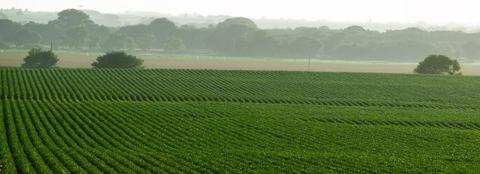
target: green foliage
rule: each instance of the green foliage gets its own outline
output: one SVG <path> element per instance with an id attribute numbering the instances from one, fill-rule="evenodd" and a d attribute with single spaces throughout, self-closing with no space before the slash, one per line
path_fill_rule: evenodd
<path id="1" fill-rule="evenodd" d="M 0 13 L 0 19 L 8 19 L 8 16 L 2 13 Z"/>
<path id="2" fill-rule="evenodd" d="M 454 75 L 461 74 L 460 71 L 461 68 L 457 60 L 453 60 L 446 56 L 442 55 L 430 55 L 423 61 L 419 63 L 417 67 L 414 71 L 414 72 L 422 74 L 445 74 Z"/>
<path id="3" fill-rule="evenodd" d="M 76 27 L 89 25 L 94 23 L 91 21 L 89 16 L 84 12 L 79 10 L 73 9 L 67 9 L 58 13 L 58 17 L 55 21 L 51 21 L 62 27 L 74 28 Z"/>
<path id="4" fill-rule="evenodd" d="M 105 17 L 102 21 L 109 19 L 118 26 L 116 17 L 90 11 L 86 12 L 74 9 L 68 9 L 58 13 L 58 19 L 50 21 L 46 24 L 30 22 L 23 25 L 7 20 L 0 19 L 0 42 L 19 47 L 31 47 L 37 45 L 49 45 L 52 41 L 60 48 L 99 51 L 124 50 L 135 50 L 140 49 L 158 51 L 163 49 L 169 52 L 178 52 L 174 48 L 179 45 L 177 41 L 182 40 L 184 47 L 181 52 L 191 53 L 218 54 L 224 56 L 266 57 L 286 57 L 334 59 L 349 60 L 376 60 L 402 62 L 417 62 L 422 56 L 437 52 L 463 58 L 467 61 L 474 61 L 480 57 L 480 52 L 477 48 L 480 44 L 480 35 L 476 33 L 469 33 L 453 31 L 427 31 L 416 28 L 409 28 L 401 30 L 389 30 L 382 32 L 369 30 L 359 26 L 351 26 L 344 29 L 331 29 L 327 27 L 300 27 L 292 29 L 261 29 L 251 19 L 238 17 L 227 19 L 217 24 L 203 27 L 188 25 L 178 26 L 170 20 L 165 18 L 154 19 L 151 23 L 118 27 L 107 27 L 96 24 L 91 20 L 89 14 L 97 17 L 101 16 Z"/>
<path id="5" fill-rule="evenodd" d="M 202 100 L 227 102 L 244 100 L 254 103 L 281 103 L 286 104 L 290 103 L 328 105 L 340 105 L 385 106 L 392 105 L 398 107 L 406 106 L 410 104 L 420 107 L 433 108 L 471 107 L 480 106 L 480 93 L 470 93 L 477 89 L 477 77 L 459 77 L 406 75 L 330 73 L 275 72 L 235 71 L 193 70 L 141 70 L 137 69 L 119 70 L 90 70 L 86 69 L 74 70 L 54 70 L 21 71 L 33 76 L 38 83 L 45 81 L 59 71 L 63 73 L 71 73 L 73 77 L 82 75 L 82 78 L 72 78 L 64 79 L 61 83 L 65 90 L 60 90 L 56 88 L 47 88 L 44 95 L 64 98 L 69 97 L 73 100 L 84 98 L 102 97 L 120 100 L 185 101 L 189 100 L 198 101 Z M 23 86 L 24 91 L 16 91 L 7 87 L 2 89 L 11 90 L 8 96 L 23 96 L 36 95 L 39 91 L 34 88 L 38 85 Z M 16 84 L 16 81 L 3 81 L 8 84 Z M 75 91 L 80 95 L 71 95 L 69 91 Z M 105 79 L 119 79 L 111 81 L 105 82 Z M 91 91 L 89 86 L 95 86 L 95 90 Z M 116 73 L 126 72 L 121 77 Z M 172 92 L 164 94 L 163 90 Z M 446 94 L 446 91 L 457 91 L 450 93 Z M 66 75 L 58 76 L 59 80 Z M 125 86 L 135 86 L 130 89 Z M 221 92 L 215 91 L 221 87 Z M 2 70 L 6 73 L 10 71 Z M 153 75 L 145 75 L 149 73 Z"/>
<path id="6" fill-rule="evenodd" d="M 15 37 L 20 36 L 21 36 L 23 30 L 24 31 L 25 31 L 20 24 L 16 23 L 6 19 L 0 19 L 0 39 L 2 42 L 11 43 L 15 43 L 18 39 Z"/>
<path id="7" fill-rule="evenodd" d="M 169 38 L 175 35 L 177 30 L 177 26 L 171 21 L 165 18 L 160 18 L 153 20 L 148 26 L 148 33 L 154 36 L 152 41 L 152 45 L 156 48 L 163 48 L 163 47 Z M 148 40 L 148 37 L 144 38 Z"/>
<path id="8" fill-rule="evenodd" d="M 345 28 L 343 32 L 348 33 L 360 33 L 368 31 L 363 28 L 364 27 L 358 26 L 352 26 Z"/>
<path id="9" fill-rule="evenodd" d="M 217 52 L 229 55 L 234 55 L 243 56 L 248 55 L 248 51 L 252 50 L 247 47 L 253 40 L 259 38 L 252 37 L 258 30 L 258 29 L 255 23 L 249 19 L 245 18 L 230 18 L 218 24 L 215 30 L 212 34 L 210 41 L 210 46 Z"/>
<path id="10" fill-rule="evenodd" d="M 34 46 L 39 43 L 40 39 L 41 41 L 41 37 L 38 33 L 30 31 L 25 29 L 21 29 L 16 32 L 14 36 L 15 36 L 14 42 L 17 47 L 23 46 L 26 47 L 30 47 Z"/>
<path id="11" fill-rule="evenodd" d="M 85 46 L 88 39 L 89 32 L 88 28 L 95 24 L 90 20 L 89 16 L 85 13 L 79 10 L 73 9 L 68 9 L 62 11 L 58 13 L 58 19 L 50 23 L 53 25 L 63 31 L 64 35 L 61 39 L 64 44 L 70 48 L 81 49 Z"/>
<path id="12" fill-rule="evenodd" d="M 217 28 L 222 29 L 235 28 L 240 27 L 244 27 L 253 29 L 257 29 L 258 28 L 254 21 L 253 21 L 250 19 L 242 17 L 237 17 L 233 18 L 229 18 L 222 22 L 218 24 Z"/>
<path id="13" fill-rule="evenodd" d="M 290 44 L 291 55 L 295 57 L 301 57 L 305 58 L 308 57 L 312 57 L 316 55 L 319 51 L 321 47 L 321 45 L 318 41 L 311 38 L 305 37 L 301 37 L 296 39 Z"/>
<path id="14" fill-rule="evenodd" d="M 114 52 L 109 52 L 104 55 L 98 57 L 94 63 L 91 65 L 95 68 L 143 68 L 143 60 L 139 59 L 132 55 L 129 55 L 122 51 L 112 51 Z"/>
<path id="15" fill-rule="evenodd" d="M 92 49 L 99 49 L 99 45 L 97 43 L 106 38 L 111 32 L 109 28 L 95 24 L 85 12 L 79 10 L 73 9 L 68 9 L 62 11 L 58 13 L 58 18 L 50 22 L 44 26 L 41 25 L 36 27 L 44 33 L 45 37 L 44 41 L 48 43 L 51 41 L 62 44 L 62 46 L 79 50 L 82 50 L 87 48 Z M 41 28 L 47 28 L 46 30 Z"/>
<path id="16" fill-rule="evenodd" d="M 164 45 L 165 52 L 170 53 L 176 53 L 181 51 L 185 49 L 185 47 L 183 42 L 184 41 L 179 38 L 172 38 L 174 37 L 170 38 L 165 42 L 165 47 Z"/>
<path id="17" fill-rule="evenodd" d="M 28 55 L 24 58 L 24 62 L 21 67 L 28 68 L 48 68 L 55 67 L 57 63 L 59 60 L 55 54 L 51 51 L 45 51 L 39 48 L 32 48 L 28 53 Z"/>
<path id="18" fill-rule="evenodd" d="M 174 32 L 177 28 L 175 24 L 171 21 L 165 18 L 160 18 L 153 20 L 149 25 L 149 30 L 158 37 L 165 37 Z"/>
<path id="19" fill-rule="evenodd" d="M 81 26 L 77 27 L 73 27 L 65 31 L 65 35 L 63 41 L 64 39 L 64 44 L 71 48 L 81 49 L 85 44 L 86 43 L 87 35 L 87 29 L 84 27 Z"/>
<path id="20" fill-rule="evenodd" d="M 33 69 L 0 69 L 0 159 L 3 173 L 474 173 L 480 169 L 478 144 L 480 95 L 476 92 L 480 84 L 478 77 L 461 77 L 378 74 L 324 73 L 238 71 L 189 70 Z"/>
<path id="21" fill-rule="evenodd" d="M 125 35 L 117 33 L 113 33 L 115 34 L 112 34 L 105 40 L 100 44 L 101 49 L 104 51 L 124 50 L 129 50 L 134 48 L 134 41 L 129 37 Z"/>
<path id="22" fill-rule="evenodd" d="M 144 50 L 148 50 L 148 49 L 152 48 L 154 39 L 155 39 L 155 35 L 150 31 L 150 27 L 146 25 L 132 25 L 134 26 L 129 26 L 121 27 L 118 32 L 120 34 L 127 37 L 132 39 L 135 45 Z"/>

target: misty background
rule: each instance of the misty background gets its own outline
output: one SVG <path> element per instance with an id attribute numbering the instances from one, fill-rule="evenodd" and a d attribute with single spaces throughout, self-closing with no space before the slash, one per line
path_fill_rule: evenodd
<path id="1" fill-rule="evenodd" d="M 1 2 L 0 17 L 0 49 L 28 49 L 34 47 L 50 47 L 53 43 L 54 49 L 65 50 L 99 52 L 118 50 L 139 52 L 219 56 L 242 57 L 262 57 L 304 59 L 309 58 L 325 60 L 405 62 L 416 63 L 431 54 L 444 54 L 455 58 L 464 63 L 478 62 L 480 55 L 480 35 L 478 27 L 480 20 L 480 13 L 474 8 L 477 2 L 466 0 L 451 1 L 445 0 L 431 0 L 423 1 L 403 0 L 383 1 L 377 0 L 355 1 L 350 0 L 330 1 L 264 1 L 258 2 L 250 0 L 239 2 L 233 2 L 216 0 L 198 1 L 155 1 L 147 0 L 118 2 L 109 0 L 99 2 L 90 0 L 45 1 L 6 0 Z"/>

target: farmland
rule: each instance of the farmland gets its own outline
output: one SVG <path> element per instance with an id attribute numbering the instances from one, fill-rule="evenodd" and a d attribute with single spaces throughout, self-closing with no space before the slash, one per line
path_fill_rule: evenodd
<path id="1" fill-rule="evenodd" d="M 206 69 L 229 70 L 270 70 L 293 71 L 308 71 L 307 59 L 289 58 L 248 57 L 234 57 L 212 56 L 202 55 L 164 54 L 156 52 L 133 52 L 134 55 L 144 60 L 144 65 L 148 68 L 179 69 Z M 366 72 L 389 73 L 412 73 L 417 63 L 375 62 L 361 61 L 357 62 L 353 61 L 314 60 L 311 63 L 310 71 L 333 72 Z M 91 64 L 98 56 L 104 54 L 99 52 L 62 51 L 55 51 L 59 58 L 58 66 L 62 68 L 91 68 Z M 29 50 L 0 50 L 0 65 L 5 67 L 18 67 L 23 63 L 23 59 L 27 54 Z M 480 66 L 473 63 L 471 64 L 463 64 L 463 71 L 465 75 L 480 75 Z"/>
<path id="2" fill-rule="evenodd" d="M 131 53 L 144 60 L 145 67 L 151 69 L 204 69 L 227 70 L 253 70 L 286 71 L 308 71 L 308 64 L 306 59 L 290 58 L 247 57 L 229 57 L 200 55 L 166 54 L 151 52 L 133 52 Z M 389 62 L 367 61 L 346 61 L 330 60 L 312 59 L 311 64 L 310 71 L 319 72 L 351 72 L 374 73 L 396 73 L 411 74 L 418 62 Z M 91 68 L 91 63 L 99 56 L 103 54 L 98 52 L 59 51 L 56 51 L 60 60 L 58 66 L 62 68 Z M 4 50 L 2 53 L 0 49 L 0 65 L 5 67 L 18 67 L 23 63 L 23 59 L 27 54 L 28 50 Z M 462 71 L 464 75 L 480 75 L 480 64 L 477 62 L 462 63 Z"/>
<path id="3" fill-rule="evenodd" d="M 354 73 L 322 73 L 267 71 L 178 70 L 172 69 L 122 70 L 66 69 L 28 69 L 4 68 L 0 71 L 1 102 L 0 109 L 0 169 L 2 173 L 326 173 L 389 173 L 474 173 L 480 170 L 480 118 L 478 114 L 480 107 L 480 77 Z"/>

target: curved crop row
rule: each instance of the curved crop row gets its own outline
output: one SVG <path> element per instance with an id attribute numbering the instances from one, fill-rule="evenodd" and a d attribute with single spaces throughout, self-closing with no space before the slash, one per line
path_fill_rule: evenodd
<path id="1" fill-rule="evenodd" d="M 417 108 L 475 108 L 479 102 L 474 98 L 480 98 L 480 94 L 474 93 L 475 78 L 447 78 L 438 80 L 442 82 L 448 81 L 449 86 L 433 82 L 425 83 L 425 79 L 419 79 L 414 76 L 407 80 L 412 81 L 410 86 L 397 79 L 405 80 L 402 75 L 360 74 L 301 73 L 233 71 L 181 70 L 114 70 L 58 69 L 46 70 L 0 69 L 0 76 L 2 83 L 1 99 L 46 99 L 74 101 L 96 100 L 111 101 L 164 101 L 181 102 L 188 101 L 264 103 L 297 104 L 313 104 L 337 106 L 376 106 Z M 374 77 L 379 78 L 373 83 L 365 83 L 360 79 L 369 79 Z"/>
<path id="2" fill-rule="evenodd" d="M 480 124 L 475 122 L 457 122 L 435 121 L 419 121 L 397 120 L 377 120 L 355 119 L 331 118 L 315 118 L 311 119 L 300 119 L 306 121 L 315 121 L 329 123 L 360 125 L 383 126 L 397 126 L 418 127 L 422 127 L 443 128 L 461 129 L 474 130 L 480 130 Z"/>
<path id="3" fill-rule="evenodd" d="M 433 154 L 442 153 L 433 140 L 440 138 L 455 141 L 449 132 L 433 132 L 426 134 L 425 130 L 418 132 L 408 130 L 409 136 L 397 133 L 409 127 L 440 128 L 479 130 L 477 123 L 443 122 L 397 121 L 389 119 L 381 120 L 329 118 L 301 119 L 316 112 L 306 112 L 291 118 L 267 113 L 252 113 L 249 109 L 227 104 L 199 105 L 192 103 L 124 102 L 82 102 L 74 101 L 70 102 L 55 100 L 46 101 L 28 100 L 3 100 L 2 107 L 5 135 L 2 139 L 2 160 L 5 173 L 116 173 L 184 173 L 279 172 L 290 173 L 301 172 L 328 172 L 383 173 L 391 170 L 396 164 L 394 159 L 386 159 L 382 164 L 369 152 L 373 150 L 388 156 L 420 155 L 410 159 L 420 159 L 438 157 Z M 478 154 L 476 150 L 469 148 L 462 150 L 442 146 L 442 151 L 454 151 L 461 156 L 469 156 Z M 253 111 L 267 112 L 270 105 L 249 105 Z M 360 125 L 369 125 L 384 130 L 371 132 L 370 127 L 356 127 L 354 130 L 343 124 Z M 381 148 L 371 143 L 394 148 L 400 144 L 411 143 L 412 147 L 406 146 L 397 150 Z M 467 165 L 478 162 L 458 159 Z M 369 136 L 376 139 L 356 139 L 362 136 Z M 464 141 L 467 148 L 475 141 Z M 424 151 L 417 154 L 420 147 L 425 147 Z M 408 164 L 415 162 L 407 160 Z M 231 106 L 236 109 L 227 109 Z"/>
<path id="4" fill-rule="evenodd" d="M 477 117 L 480 94 L 475 93 L 478 78 L 464 77 L 453 78 L 432 76 L 420 78 L 416 76 L 368 74 L 279 72 L 174 70 L 151 70 L 19 69 L 0 69 L 0 173 L 224 173 L 427 173 L 431 172 L 466 173 L 478 170 L 480 151 L 477 147 L 480 121 Z"/>

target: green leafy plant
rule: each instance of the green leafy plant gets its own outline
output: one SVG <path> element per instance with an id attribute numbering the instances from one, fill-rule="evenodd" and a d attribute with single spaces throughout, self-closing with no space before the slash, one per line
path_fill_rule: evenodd
<path id="1" fill-rule="evenodd" d="M 45 51 L 40 48 L 32 48 L 28 53 L 28 55 L 24 58 L 24 62 L 21 67 L 28 68 L 48 68 L 55 67 L 57 63 L 59 60 L 55 54 L 51 51 Z"/>
<path id="2" fill-rule="evenodd" d="M 120 51 L 121 52 L 116 51 L 118 52 L 110 52 L 98 57 L 97 60 L 91 65 L 95 68 L 143 68 L 143 60 L 136 57 L 132 55 L 129 55 L 124 52 Z"/>
<path id="3" fill-rule="evenodd" d="M 453 60 L 446 56 L 442 55 L 430 55 L 421 62 L 419 64 L 415 70 L 413 71 L 420 74 L 443 74 L 456 75 L 461 74 L 460 71 L 461 68 L 457 60 Z"/>

